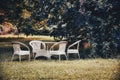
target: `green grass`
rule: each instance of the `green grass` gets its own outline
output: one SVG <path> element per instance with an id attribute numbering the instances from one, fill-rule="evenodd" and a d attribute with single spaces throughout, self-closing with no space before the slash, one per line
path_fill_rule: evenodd
<path id="1" fill-rule="evenodd" d="M 12 38 L 8 37 L 12 40 L 7 40 L 7 39 L 0 42 L 0 80 L 120 80 L 120 60 L 118 59 L 91 59 L 69 60 L 60 60 L 62 61 L 54 60 L 34 60 L 28 61 L 27 55 L 22 57 L 22 62 L 20 62 L 18 61 L 18 57 L 16 56 L 13 62 L 11 62 L 12 50 L 12 46 L 10 43 L 11 41 L 15 39 L 16 38 Z M 34 38 L 25 38 L 20 41 L 25 42 L 28 46 L 28 42 Z M 47 40 L 52 41 L 52 39 L 50 38 L 48 39 L 39 37 L 41 38 L 38 38 L 37 36 L 37 40 Z"/>

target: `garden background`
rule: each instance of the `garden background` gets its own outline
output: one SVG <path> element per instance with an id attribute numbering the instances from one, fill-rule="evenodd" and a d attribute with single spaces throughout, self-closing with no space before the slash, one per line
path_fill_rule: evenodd
<path id="1" fill-rule="evenodd" d="M 21 79 L 39 79 L 77 79 L 90 80 L 99 79 L 107 80 L 120 79 L 119 75 L 120 69 L 120 13 L 120 1 L 118 0 L 7 0 L 9 1 L 4 0 L 0 0 L 0 56 L 0 68 L 1 70 L 0 75 L 0 79 L 6 80 L 11 79 Z M 82 40 L 79 47 L 80 47 L 80 54 L 81 58 L 80 60 L 76 60 L 77 58 L 72 61 L 72 60 L 75 55 L 71 55 L 71 60 L 69 61 L 65 61 L 57 62 L 56 60 L 50 61 L 33 61 L 29 62 L 25 60 L 26 61 L 20 62 L 22 63 L 17 62 L 17 57 L 15 61 L 16 62 L 10 62 L 11 57 L 12 53 L 12 47 L 11 42 L 14 41 L 20 41 L 25 43 L 29 46 L 28 42 L 32 40 L 53 41 L 57 41 L 66 40 L 70 44 L 78 40 Z M 75 68 L 70 64 L 72 63 L 77 66 Z M 45 75 L 48 71 L 51 73 L 48 73 L 46 77 Z M 24 76 L 21 74 L 26 74 L 26 73 L 29 74 Z M 30 72 L 26 69 L 31 69 Z M 58 75 L 62 75 L 64 77 L 62 77 Z M 23 34 L 25 36 L 20 36 Z M 48 68 L 46 69 L 43 68 Z"/>

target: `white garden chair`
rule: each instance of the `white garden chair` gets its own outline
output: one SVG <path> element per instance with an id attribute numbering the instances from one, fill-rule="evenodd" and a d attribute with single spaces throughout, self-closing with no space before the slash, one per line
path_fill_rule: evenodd
<path id="1" fill-rule="evenodd" d="M 44 56 L 49 58 L 51 56 L 47 53 L 46 48 L 46 46 L 44 42 L 36 40 L 32 40 L 34 41 L 30 41 L 29 43 L 32 48 L 32 52 L 34 57 L 34 59 L 40 56 Z M 35 54 L 37 55 L 34 55 Z"/>
<path id="2" fill-rule="evenodd" d="M 81 41 L 80 39 L 79 41 L 77 41 L 72 44 L 68 46 L 67 51 L 67 55 L 69 59 L 69 54 L 78 54 L 79 59 L 80 58 L 79 49 L 79 45 Z M 74 47 L 75 47 L 75 48 L 74 49 Z"/>
<path id="3" fill-rule="evenodd" d="M 19 57 L 19 61 L 21 61 L 21 56 L 24 55 L 28 55 L 29 57 L 29 61 L 30 59 L 30 51 L 29 47 L 25 44 L 20 42 L 12 42 L 13 46 L 14 53 L 13 53 L 11 61 L 12 60 L 13 61 L 15 55 L 18 55 Z M 28 50 L 23 50 L 22 51 L 21 46 L 23 46 Z"/>
<path id="4" fill-rule="evenodd" d="M 61 60 L 61 56 L 60 58 L 61 55 L 65 55 L 65 56 L 67 60 L 67 56 L 65 51 L 66 49 L 67 42 L 65 41 L 62 41 L 58 42 L 52 45 L 50 49 L 50 53 L 51 57 L 53 55 L 58 55 L 59 56 L 59 60 Z M 55 48 L 58 44 L 59 46 L 58 50 L 55 50 Z"/>

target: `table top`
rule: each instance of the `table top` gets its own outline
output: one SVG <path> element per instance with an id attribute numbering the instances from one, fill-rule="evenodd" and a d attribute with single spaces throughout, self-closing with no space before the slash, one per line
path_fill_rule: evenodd
<path id="1" fill-rule="evenodd" d="M 52 42 L 43 42 L 46 43 L 57 43 L 59 42 L 54 42 L 50 41 Z"/>

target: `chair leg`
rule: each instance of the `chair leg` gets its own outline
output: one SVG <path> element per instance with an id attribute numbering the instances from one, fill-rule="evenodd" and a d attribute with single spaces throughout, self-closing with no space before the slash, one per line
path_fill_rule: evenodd
<path id="1" fill-rule="evenodd" d="M 36 57 L 36 53 L 34 53 L 34 60 L 35 60 L 37 56 Z"/>
<path id="2" fill-rule="evenodd" d="M 61 59 L 59 54 L 59 56 L 59 62 Z"/>
<path id="3" fill-rule="evenodd" d="M 30 53 L 29 55 L 29 62 L 30 60 Z"/>
<path id="4" fill-rule="evenodd" d="M 14 55 L 13 53 L 11 61 L 13 61 L 14 57 Z"/>
<path id="5" fill-rule="evenodd" d="M 19 60 L 21 63 L 21 55 L 19 55 Z"/>
<path id="6" fill-rule="evenodd" d="M 34 54 L 35 53 L 32 53 L 33 55 L 32 55 L 34 59 Z"/>
<path id="7" fill-rule="evenodd" d="M 67 60 L 68 60 L 67 55 L 65 55 L 66 59 Z"/>
<path id="8" fill-rule="evenodd" d="M 69 54 L 67 52 L 67 59 L 69 59 Z"/>
<path id="9" fill-rule="evenodd" d="M 80 60 L 80 54 L 78 52 L 78 56 Z"/>
<path id="10" fill-rule="evenodd" d="M 33 59 L 35 57 L 35 53 L 31 53 L 33 54 Z"/>
<path id="11" fill-rule="evenodd" d="M 36 55 L 34 58 L 35 61 L 36 57 Z"/>
<path id="12" fill-rule="evenodd" d="M 50 57 L 47 59 L 51 60 L 51 56 L 52 56 L 51 54 Z"/>
<path id="13" fill-rule="evenodd" d="M 51 56 L 49 56 L 48 59 L 51 60 Z"/>

